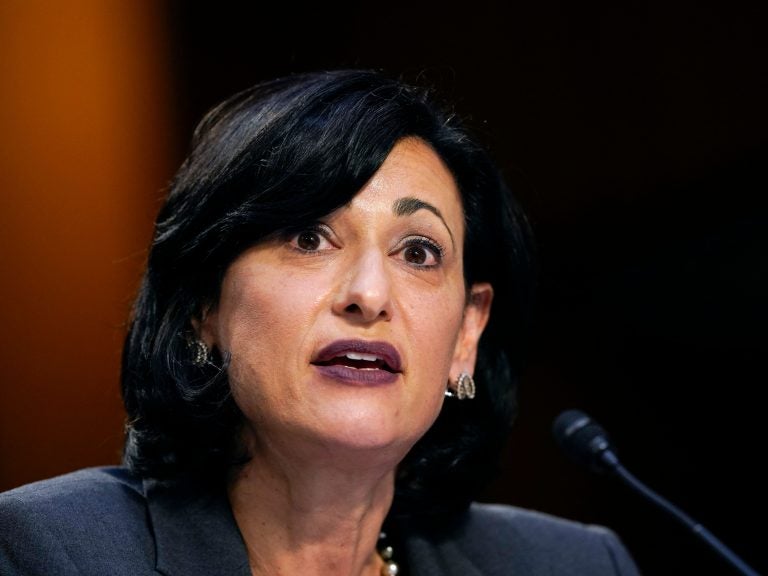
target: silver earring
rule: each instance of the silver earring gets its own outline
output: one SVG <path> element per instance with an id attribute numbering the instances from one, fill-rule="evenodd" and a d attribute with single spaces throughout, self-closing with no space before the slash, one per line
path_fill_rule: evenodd
<path id="1" fill-rule="evenodd" d="M 207 345 L 200 339 L 194 339 L 190 344 L 192 351 L 193 357 L 192 361 L 193 365 L 199 368 L 205 366 L 209 360 L 209 350 Z"/>
<path id="2" fill-rule="evenodd" d="M 469 399 L 474 399 L 476 392 L 476 388 L 475 383 L 471 375 L 466 372 L 462 372 L 456 380 L 456 392 L 453 392 L 449 387 L 445 392 L 445 397 L 455 397 L 460 400 Z"/>

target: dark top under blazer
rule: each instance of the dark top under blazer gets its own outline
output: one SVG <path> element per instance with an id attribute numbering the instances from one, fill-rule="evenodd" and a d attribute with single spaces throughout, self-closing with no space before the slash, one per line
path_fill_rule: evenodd
<path id="1" fill-rule="evenodd" d="M 0 494 L 0 572 L 3 576 L 72 575 L 86 576 L 162 574 L 169 576 L 250 576 L 246 550 L 224 494 L 204 498 L 165 488 L 151 481 L 144 481 L 122 468 L 100 468 L 81 471 L 29 485 Z M 404 549 L 395 552 L 405 557 L 411 576 L 478 576 L 637 575 L 637 569 L 616 536 L 604 528 L 591 527 L 507 506 L 474 504 L 449 537 L 439 539 L 417 534 L 404 534 Z"/>

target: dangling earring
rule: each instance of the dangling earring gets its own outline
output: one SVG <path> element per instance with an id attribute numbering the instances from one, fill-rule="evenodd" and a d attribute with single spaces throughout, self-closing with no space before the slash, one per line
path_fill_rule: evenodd
<path id="1" fill-rule="evenodd" d="M 192 350 L 193 359 L 192 360 L 193 365 L 199 368 L 203 367 L 209 362 L 209 350 L 207 345 L 202 340 L 195 338 L 189 343 Z"/>
<path id="2" fill-rule="evenodd" d="M 475 397 L 476 389 L 475 383 L 471 375 L 466 372 L 462 372 L 456 380 L 456 392 L 453 392 L 450 388 L 446 389 L 445 394 L 446 397 L 455 397 L 460 400 L 468 399 L 472 399 Z"/>

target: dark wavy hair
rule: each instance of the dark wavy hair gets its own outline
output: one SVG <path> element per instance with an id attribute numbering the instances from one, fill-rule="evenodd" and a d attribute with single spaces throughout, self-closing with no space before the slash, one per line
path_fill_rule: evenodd
<path id="1" fill-rule="evenodd" d="M 226 357 L 202 368 L 193 363 L 191 320 L 218 300 L 221 283 L 229 264 L 247 248 L 279 231 L 310 224 L 349 202 L 382 164 L 395 144 L 404 137 L 417 137 L 430 144 L 452 172 L 461 194 L 466 223 L 464 269 L 466 285 L 483 281 L 493 284 L 495 295 L 489 322 L 480 343 L 475 379 L 478 391 L 475 401 L 447 400 L 435 424 L 407 455 L 398 469 L 392 516 L 424 519 L 463 510 L 493 470 L 516 409 L 515 394 L 522 353 L 527 340 L 532 284 L 529 227 L 488 155 L 468 134 L 455 115 L 433 98 L 432 92 L 371 71 L 347 70 L 294 75 L 262 83 L 238 94 L 211 110 L 195 130 L 191 151 L 171 183 L 169 194 L 157 217 L 153 242 L 123 351 L 122 392 L 128 418 L 124 458 L 126 465 L 141 475 L 172 483 L 193 479 L 221 484 L 244 457 L 237 445 L 243 418 L 230 393 Z"/>

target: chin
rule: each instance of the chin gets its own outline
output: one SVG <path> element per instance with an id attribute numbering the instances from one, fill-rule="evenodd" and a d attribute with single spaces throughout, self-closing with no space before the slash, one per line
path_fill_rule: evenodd
<path id="1" fill-rule="evenodd" d="M 351 450 L 391 450 L 396 453 L 402 458 L 412 446 L 426 431 L 433 422 L 435 418 L 423 419 L 420 426 L 416 424 L 420 419 L 414 416 L 410 417 L 399 411 L 377 407 L 373 411 L 359 410 L 352 412 L 352 407 L 343 415 L 332 416 L 328 421 L 329 427 L 324 430 L 328 442 Z"/>

